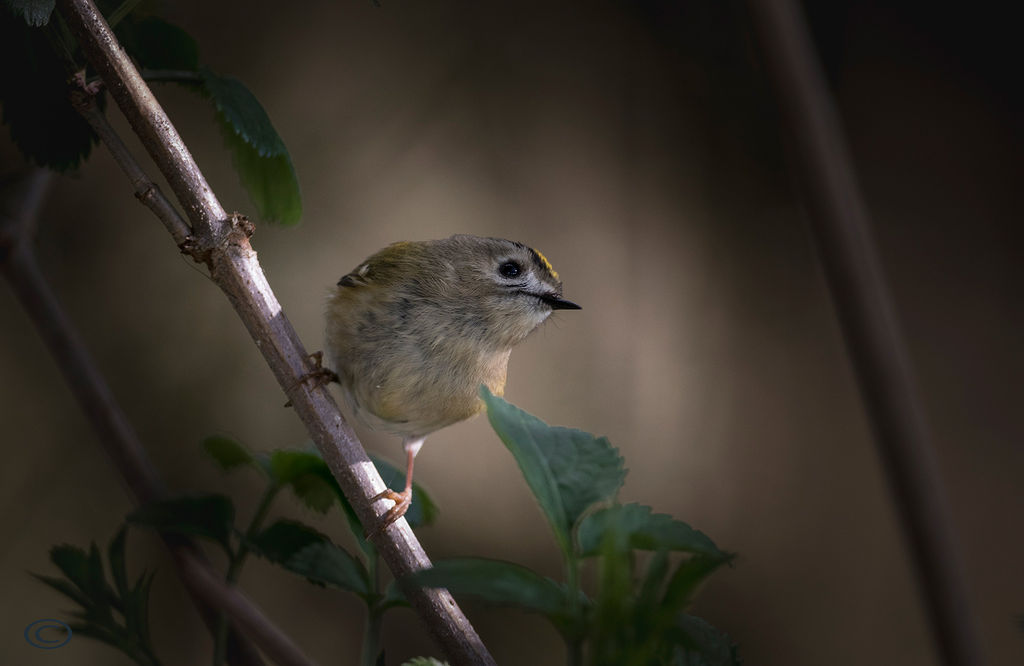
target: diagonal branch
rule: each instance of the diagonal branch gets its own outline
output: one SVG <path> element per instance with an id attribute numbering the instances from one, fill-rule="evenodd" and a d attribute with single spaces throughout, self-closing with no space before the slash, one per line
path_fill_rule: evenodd
<path id="1" fill-rule="evenodd" d="M 842 329 L 911 554 L 939 655 L 947 666 L 978 666 L 983 663 L 979 638 L 971 610 L 951 518 L 905 345 L 870 232 L 870 216 L 858 187 L 837 114 L 830 97 L 799 6 L 794 0 L 753 0 L 749 3 L 785 125 L 793 144 L 793 154 L 809 209 L 811 226 Z"/>
<path id="2" fill-rule="evenodd" d="M 380 519 L 369 500 L 386 486 L 325 387 L 306 385 L 301 378 L 310 370 L 309 357 L 266 280 L 248 238 L 252 227 L 239 215 L 227 216 L 171 123 L 91 0 L 60 0 L 59 7 L 87 57 L 175 193 L 192 224 L 195 237 L 194 255 L 208 264 L 213 279 L 227 295 L 364 525 L 373 525 Z M 494 661 L 447 590 L 408 587 L 403 591 L 453 664 L 490 664 Z M 396 578 L 430 566 L 430 562 L 406 521 L 401 519 L 375 537 L 375 545 Z"/>
<path id="3" fill-rule="evenodd" d="M 99 435 L 99 442 L 114 464 L 137 503 L 142 504 L 161 498 L 164 493 L 162 482 L 151 464 L 137 435 L 39 269 L 32 247 L 33 231 L 51 174 L 43 169 L 32 169 L 3 183 L 0 199 L 0 269 L 35 325 L 88 418 Z M 164 542 L 174 555 L 181 575 L 207 627 L 213 632 L 217 626 L 216 608 L 225 607 L 224 594 L 219 590 L 201 584 L 194 573 L 189 578 L 185 574 L 201 568 L 209 576 L 216 577 L 202 552 L 188 538 L 164 534 Z M 235 666 L 262 666 L 263 661 L 255 647 L 233 631 L 229 639 L 229 662 Z M 248 601 L 249 608 L 239 612 L 246 623 L 258 622 L 262 616 Z M 266 622 L 263 633 L 271 635 L 280 631 Z"/>

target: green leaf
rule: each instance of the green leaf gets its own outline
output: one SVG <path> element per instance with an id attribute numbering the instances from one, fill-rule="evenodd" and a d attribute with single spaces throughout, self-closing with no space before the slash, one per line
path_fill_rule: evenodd
<path id="1" fill-rule="evenodd" d="M 223 470 L 228 471 L 243 465 L 249 465 L 259 468 L 257 461 L 248 449 L 233 439 L 223 436 L 209 436 L 202 441 L 202 449 L 216 461 Z"/>
<path id="2" fill-rule="evenodd" d="M 297 223 L 301 217 L 302 205 L 298 182 L 288 151 L 263 108 L 252 93 L 237 79 L 219 76 L 203 67 L 201 73 L 205 90 L 213 101 L 223 137 L 233 157 L 233 162 L 243 184 L 262 218 L 288 225 Z"/>
<path id="3" fill-rule="evenodd" d="M 277 521 L 249 540 L 249 544 L 257 554 L 275 563 L 282 563 L 309 545 L 329 541 L 328 537 L 315 529 L 297 521 L 281 519 Z"/>
<path id="4" fill-rule="evenodd" d="M 51 549 L 50 559 L 81 592 L 89 602 L 81 605 L 94 616 L 102 618 L 110 618 L 110 602 L 114 595 L 105 578 L 98 548 L 93 542 L 88 553 L 82 549 L 68 544 L 57 546 Z"/>
<path id="5" fill-rule="evenodd" d="M 92 605 L 92 601 L 78 588 L 70 582 L 62 578 L 52 577 L 34 573 L 30 573 L 34 578 L 49 586 L 73 601 L 83 608 L 87 608 Z"/>
<path id="6" fill-rule="evenodd" d="M 617 547 L 645 550 L 660 550 L 681 551 L 717 557 L 727 557 L 706 535 L 681 521 L 676 520 L 666 514 L 654 514 L 650 507 L 634 503 L 622 505 L 617 504 L 588 515 L 581 521 L 577 535 L 580 553 L 584 557 L 598 555 L 604 538 L 612 538 Z"/>
<path id="7" fill-rule="evenodd" d="M 677 621 L 677 627 L 681 635 L 680 645 L 676 650 L 670 663 L 674 666 L 740 666 L 742 662 L 738 654 L 738 647 L 726 633 L 717 629 L 699 617 L 684 614 L 680 614 Z"/>
<path id="8" fill-rule="evenodd" d="M 55 7 L 55 0 L 4 0 L 4 4 L 14 13 L 23 17 L 28 26 L 39 27 L 46 25 Z"/>
<path id="9" fill-rule="evenodd" d="M 636 607 L 641 608 L 655 607 L 659 602 L 660 590 L 669 569 L 669 564 L 667 551 L 659 549 L 653 556 L 648 564 L 637 598 Z"/>
<path id="10" fill-rule="evenodd" d="M 336 495 L 331 483 L 325 479 L 324 472 L 330 474 L 326 464 L 318 454 L 312 452 L 284 449 L 272 451 L 270 458 L 270 468 L 272 476 L 279 485 L 291 487 L 296 496 L 308 507 L 320 513 L 326 513 L 332 505 Z"/>
<path id="11" fill-rule="evenodd" d="M 580 430 L 550 426 L 530 414 L 491 394 L 485 386 L 481 390 L 491 425 L 515 458 L 527 482 L 553 528 L 564 552 L 571 553 L 570 531 L 581 515 L 593 504 L 611 499 L 621 486 L 626 473 L 622 458 L 605 437 L 597 437 Z"/>
<path id="12" fill-rule="evenodd" d="M 478 558 L 455 558 L 435 562 L 432 568 L 416 572 L 410 575 L 412 583 L 426 587 L 444 587 L 455 595 L 465 595 L 496 604 L 515 606 L 527 611 L 541 613 L 561 629 L 569 625 L 572 613 L 566 588 L 552 580 L 542 576 L 523 566 L 509 562 Z"/>
<path id="13" fill-rule="evenodd" d="M 164 532 L 191 535 L 212 540 L 221 545 L 230 556 L 231 552 L 230 536 L 233 526 L 235 513 L 233 504 L 228 497 L 218 494 L 176 498 L 152 502 L 141 507 L 127 517 L 128 523 Z"/>
<path id="14" fill-rule="evenodd" d="M 378 603 L 378 610 L 383 610 L 398 606 L 409 607 L 410 605 L 397 580 L 393 579 L 388 585 L 385 590 L 384 597 Z"/>
<path id="15" fill-rule="evenodd" d="M 255 552 L 290 571 L 323 585 L 329 585 L 364 595 L 370 594 L 371 590 L 368 571 L 361 564 L 345 551 L 332 543 L 328 537 L 314 529 L 296 521 L 278 520 L 250 542 Z"/>
<path id="16" fill-rule="evenodd" d="M 47 38 L 47 30 L 30 27 L 9 12 L 0 10 L 0 62 L 8 63 L 0 69 L 0 104 L 3 124 L 8 126 L 12 140 L 28 161 L 59 171 L 74 169 L 89 155 L 97 138 L 85 121 L 71 106 L 66 81 L 68 73 L 62 60 Z M 102 110 L 105 98 L 101 96 L 96 100 Z"/>
<path id="17" fill-rule="evenodd" d="M 402 666 L 448 666 L 448 662 L 444 662 L 432 657 L 415 657 L 403 663 Z"/>
<path id="18" fill-rule="evenodd" d="M 132 17 L 118 25 L 115 31 L 124 48 L 137 62 L 141 68 L 165 70 L 181 70 L 194 72 L 199 70 L 199 50 L 195 39 L 181 28 L 155 16 L 148 16 L 141 18 Z"/>
<path id="19" fill-rule="evenodd" d="M 365 597 L 371 595 L 372 591 L 368 573 L 362 563 L 351 556 L 348 552 L 328 540 L 327 542 L 309 545 L 287 561 L 284 566 L 289 570 L 314 582 L 350 591 Z"/>
<path id="20" fill-rule="evenodd" d="M 713 557 L 701 555 L 697 555 L 680 563 L 675 572 L 668 582 L 661 606 L 661 612 L 674 614 L 688 604 L 697 586 L 720 566 L 728 562 L 728 557 Z"/>

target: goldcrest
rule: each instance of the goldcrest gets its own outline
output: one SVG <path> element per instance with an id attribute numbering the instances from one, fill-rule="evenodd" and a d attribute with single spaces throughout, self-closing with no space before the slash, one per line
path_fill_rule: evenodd
<path id="1" fill-rule="evenodd" d="M 485 385 L 494 395 L 503 395 L 510 352 L 557 309 L 581 309 L 578 305 L 562 298 L 562 282 L 544 255 L 516 241 L 457 234 L 442 240 L 394 243 L 375 254 L 339 280 L 326 309 L 326 350 L 328 366 L 335 372 L 351 414 L 370 427 L 401 436 L 407 457 L 406 483 L 403 492 L 385 491 L 372 500 L 391 499 L 396 503 L 383 518 L 382 529 L 404 515 L 410 504 L 414 459 L 428 434 L 474 415 L 483 409 L 478 387 Z"/>

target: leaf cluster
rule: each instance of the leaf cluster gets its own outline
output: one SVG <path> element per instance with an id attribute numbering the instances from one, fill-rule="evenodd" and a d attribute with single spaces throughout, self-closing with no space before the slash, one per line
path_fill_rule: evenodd
<path id="1" fill-rule="evenodd" d="M 433 568 L 410 576 L 409 583 L 432 587 L 446 587 L 454 593 L 537 613 L 547 618 L 566 641 L 571 664 L 615 665 L 734 666 L 741 662 L 729 636 L 686 611 L 699 585 L 734 556 L 719 549 L 709 537 L 685 523 L 640 504 L 615 501 L 626 475 L 622 457 L 607 439 L 574 429 L 551 426 L 482 389 L 490 422 L 517 462 L 554 535 L 565 561 L 566 579 L 558 582 L 519 564 L 498 560 L 467 557 L 437 561 Z M 223 494 L 177 497 L 145 505 L 126 517 L 130 525 L 189 536 L 215 544 L 228 558 L 226 581 L 234 584 L 248 555 L 253 553 L 316 585 L 353 593 L 364 601 L 368 617 L 362 664 L 377 664 L 384 657 L 380 642 L 381 617 L 390 608 L 407 604 L 395 580 L 382 588 L 377 575 L 379 557 L 325 462 L 315 450 L 277 450 L 260 454 L 227 437 L 208 437 L 201 446 L 222 470 L 252 469 L 265 481 L 261 502 L 246 526 L 238 526 L 233 501 Z M 150 647 L 145 611 L 152 576 L 144 575 L 130 588 L 124 572 L 124 529 L 110 545 L 109 556 L 115 587 L 106 584 L 95 544 L 89 554 L 70 546 L 56 547 L 50 556 L 67 580 L 36 576 L 82 606 L 74 631 L 106 641 L 142 663 L 157 663 Z M 307 508 L 323 514 L 338 503 L 357 549 L 347 550 L 310 525 L 284 518 L 264 525 L 271 503 L 287 488 Z M 433 522 L 439 510 L 419 485 L 414 483 L 412 506 L 406 516 L 413 528 Z M 384 460 L 374 460 L 388 486 L 401 485 L 404 472 Z M 590 572 L 590 586 L 581 581 L 583 570 Z"/>
<path id="2" fill-rule="evenodd" d="M 100 552 L 94 541 L 88 551 L 76 546 L 64 544 L 50 549 L 50 560 L 62 573 L 64 577 L 54 577 L 38 574 L 31 575 L 74 602 L 80 608 L 69 613 L 77 620 L 69 624 L 73 634 L 93 638 L 112 646 L 142 666 L 158 666 L 159 662 L 153 653 L 148 614 L 149 594 L 155 574 L 143 572 L 131 585 L 126 573 L 125 554 L 126 527 L 122 527 L 107 548 L 107 557 L 113 586 L 107 579 Z"/>
<path id="3" fill-rule="evenodd" d="M 186 87 L 211 102 L 217 123 L 236 170 L 261 219 L 286 224 L 297 223 L 303 212 L 297 177 L 289 153 L 261 104 L 247 87 L 235 78 L 218 75 L 200 63 L 198 44 L 184 29 L 138 9 L 136 0 L 121 3 L 99 2 L 121 45 L 150 82 L 172 82 Z M 29 161 L 61 172 L 77 168 L 89 155 L 97 139 L 91 128 L 71 105 L 69 79 L 81 71 L 89 81 L 95 78 L 73 36 L 54 9 L 54 0 L 3 0 L 4 8 L 0 10 L 0 59 L 9 64 L 0 70 L 0 103 L 3 107 L 2 122 L 9 127 L 13 141 Z M 105 95 L 96 97 L 101 109 L 105 107 Z"/>
<path id="4" fill-rule="evenodd" d="M 250 552 L 314 584 L 356 594 L 365 602 L 370 619 L 369 626 L 379 628 L 379 617 L 389 609 L 407 603 L 394 581 L 385 588 L 380 587 L 377 576 L 378 556 L 374 547 L 365 537 L 363 527 L 326 463 L 315 450 L 275 450 L 269 453 L 256 453 L 230 438 L 215 436 L 205 439 L 202 446 L 208 455 L 225 471 L 249 468 L 259 473 L 265 482 L 260 506 L 244 530 L 236 525 L 234 505 L 230 498 L 221 494 L 180 497 L 147 504 L 128 516 L 128 523 L 166 533 L 183 534 L 210 541 L 220 547 L 228 558 L 227 581 L 233 584 Z M 316 529 L 299 521 L 279 519 L 267 526 L 263 524 L 272 502 L 283 489 L 289 489 L 302 504 L 316 512 L 325 513 L 337 503 L 343 512 L 358 554 L 353 554 Z M 413 505 L 405 516 L 413 528 L 432 523 L 438 514 L 437 506 L 419 484 L 413 484 Z M 383 479 L 390 485 L 404 484 L 403 471 L 383 459 L 373 458 Z M 376 642 L 379 637 L 368 637 L 368 642 Z"/>
<path id="5" fill-rule="evenodd" d="M 700 583 L 733 557 L 719 549 L 708 536 L 684 523 L 639 504 L 618 504 L 614 499 L 625 478 L 623 459 L 607 440 L 579 430 L 550 426 L 481 388 L 490 423 L 514 457 L 553 532 L 565 560 L 567 581 L 562 584 L 515 563 L 477 558 L 450 559 L 436 562 L 434 568 L 414 575 L 416 582 L 502 605 L 513 606 L 545 616 L 565 638 L 572 663 L 581 663 L 585 651 L 587 663 L 598 665 L 652 664 L 732 666 L 740 662 L 730 638 L 704 621 L 684 612 Z M 579 573 L 585 562 L 592 562 L 596 578 L 592 597 L 583 592 Z M 638 551 L 647 551 L 646 566 L 640 567 Z"/>

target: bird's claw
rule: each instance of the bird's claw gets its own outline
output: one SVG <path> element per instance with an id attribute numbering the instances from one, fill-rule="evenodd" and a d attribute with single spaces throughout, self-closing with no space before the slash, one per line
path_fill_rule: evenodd
<path id="1" fill-rule="evenodd" d="M 411 488 L 401 492 L 397 492 L 390 489 L 386 489 L 372 498 L 371 497 L 371 504 L 383 499 L 394 501 L 395 505 L 382 516 L 381 515 L 379 524 L 372 530 L 367 533 L 367 539 L 382 532 L 389 526 L 403 516 L 408 510 L 411 504 L 412 497 Z"/>
<path id="2" fill-rule="evenodd" d="M 336 372 L 323 366 L 323 351 L 318 351 L 309 354 L 308 359 L 313 363 L 313 369 L 310 371 L 301 375 L 295 385 L 304 384 L 312 380 L 313 384 L 312 388 L 315 388 L 340 381 L 339 377 Z M 293 402 L 289 401 L 285 404 L 285 407 L 291 407 Z"/>
<path id="3" fill-rule="evenodd" d="M 313 370 L 304 374 L 299 379 L 299 383 L 305 383 L 310 380 L 314 380 L 314 388 L 320 386 L 339 381 L 337 373 L 330 369 L 323 366 L 323 351 L 317 351 L 309 354 L 308 358 L 313 364 Z"/>

